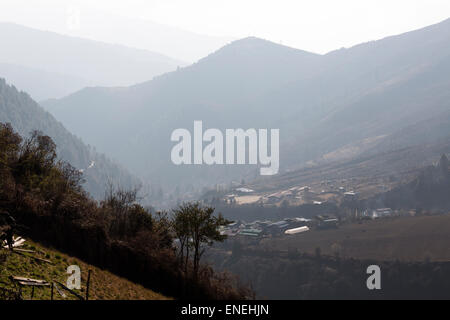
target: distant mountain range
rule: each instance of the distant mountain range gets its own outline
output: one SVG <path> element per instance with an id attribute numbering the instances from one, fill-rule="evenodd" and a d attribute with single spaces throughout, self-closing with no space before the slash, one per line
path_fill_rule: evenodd
<path id="1" fill-rule="evenodd" d="M 170 160 L 170 133 L 177 128 L 192 128 L 193 120 L 203 120 L 204 126 L 218 128 L 280 128 L 281 155 L 280 162 L 282 169 L 293 169 L 309 164 L 353 158 L 366 153 L 373 153 L 423 143 L 450 136 L 449 118 L 450 104 L 450 19 L 420 30 L 335 51 L 325 55 L 317 55 L 255 38 L 248 38 L 233 42 L 189 67 L 165 74 L 147 82 L 124 88 L 87 88 L 62 99 L 46 102 L 45 106 L 73 132 L 108 154 L 112 155 L 144 178 L 162 180 L 169 185 L 190 183 L 198 186 L 224 182 L 243 177 L 251 179 L 257 175 L 257 167 L 239 166 L 174 166 Z"/>
<path id="2" fill-rule="evenodd" d="M 12 64 L 0 63 L 0 76 L 3 77 L 20 89 L 30 93 L 37 102 L 51 98 L 60 98 L 70 94 L 88 86 L 93 85 L 93 83 L 85 79 L 74 76 L 52 72 L 48 72 L 40 69 L 33 68 Z"/>
<path id="3" fill-rule="evenodd" d="M 13 81 L 23 90 L 27 91 L 33 98 L 39 101 L 51 98 L 59 98 L 87 86 L 126 86 L 148 80 L 157 75 L 175 70 L 179 67 L 186 65 L 186 63 L 155 52 L 118 45 L 62 35 L 56 33 L 38 30 L 10 23 L 0 23 L 0 40 L 2 47 L 0 51 L 0 77 L 4 77 Z"/>
<path id="4" fill-rule="evenodd" d="M 108 183 L 130 188 L 140 185 L 140 181 L 135 177 L 128 173 L 127 170 L 116 164 L 100 153 L 96 152 L 94 148 L 87 146 L 79 139 L 66 130 L 60 122 L 56 121 L 54 117 L 43 109 L 24 92 L 19 92 L 14 86 L 8 85 L 4 79 L 0 79 L 0 123 L 10 123 L 15 130 L 24 137 L 28 137 L 31 132 L 35 130 L 39 130 L 44 134 L 50 136 L 57 145 L 57 152 L 60 159 L 67 161 L 76 168 L 83 171 L 83 177 L 86 179 L 85 188 L 94 198 L 99 199 L 103 198 L 105 194 L 105 189 Z"/>
<path id="5" fill-rule="evenodd" d="M 184 61 L 191 63 L 195 62 L 232 41 L 237 40 L 230 37 L 222 37 L 205 35 L 187 31 L 177 27 L 168 26 L 143 19 L 130 18 L 119 16 L 109 13 L 96 11 L 88 8 L 83 8 L 80 13 L 81 23 L 80 28 L 67 29 L 64 25 L 55 26 L 54 30 L 61 30 L 66 29 L 65 33 L 73 36 L 112 43 L 118 43 L 135 48 L 138 48 L 160 53 Z M 97 22 L 102 20 L 102 24 Z"/>

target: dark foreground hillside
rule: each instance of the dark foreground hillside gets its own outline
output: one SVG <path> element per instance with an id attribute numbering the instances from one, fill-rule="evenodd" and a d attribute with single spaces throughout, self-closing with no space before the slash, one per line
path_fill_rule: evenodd
<path id="1" fill-rule="evenodd" d="M 183 269 L 173 247 L 174 237 L 167 218 L 163 214 L 153 215 L 137 203 L 136 192 L 111 189 L 105 200 L 99 203 L 89 198 L 80 185 L 81 173 L 68 164 L 56 160 L 56 146 L 50 137 L 40 135 L 37 131 L 29 138 L 24 140 L 8 125 L 0 124 L 0 210 L 3 215 L 9 214 L 16 220 L 18 231 L 26 237 L 50 246 L 151 289 L 164 295 L 176 298 L 231 299 L 245 298 L 245 292 L 236 288 L 231 280 L 223 275 L 217 274 L 209 267 L 201 266 L 195 274 L 191 272 L 191 264 L 186 263 Z"/>
<path id="2" fill-rule="evenodd" d="M 10 277 L 18 276 L 35 279 L 43 280 L 49 283 L 54 282 L 65 284 L 68 278 L 67 269 L 68 265 L 76 265 L 80 267 L 81 273 L 81 290 L 74 290 L 78 295 L 84 298 L 86 297 L 88 275 L 90 270 L 91 274 L 89 281 L 89 289 L 88 300 L 165 300 L 169 298 L 145 288 L 141 285 L 136 284 L 123 278 L 117 276 L 107 271 L 88 264 L 76 258 L 67 255 L 53 249 L 48 248 L 27 239 L 25 243 L 20 250 L 25 250 L 28 252 L 20 251 L 11 252 L 5 249 L 0 249 L 0 300 L 5 299 L 14 299 L 19 293 L 18 289 L 12 282 Z M 23 287 L 20 294 L 20 299 L 31 299 L 33 294 L 33 300 L 49 300 L 52 298 L 51 293 L 51 287 L 46 287 L 36 288 L 34 293 L 31 287 Z M 53 300 L 79 300 L 79 298 L 61 287 L 54 288 Z M 41 258 L 41 260 L 34 259 L 33 257 Z"/>

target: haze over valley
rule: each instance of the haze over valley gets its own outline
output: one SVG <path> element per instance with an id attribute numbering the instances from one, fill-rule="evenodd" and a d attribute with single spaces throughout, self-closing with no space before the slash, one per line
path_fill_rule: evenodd
<path id="1" fill-rule="evenodd" d="M 61 99 L 44 102 L 44 106 L 69 129 L 85 141 L 117 159 L 133 172 L 150 180 L 159 181 L 167 188 L 195 183 L 201 187 L 257 178 L 257 167 L 251 166 L 176 166 L 167 159 L 173 144 L 169 143 L 170 133 L 177 128 L 192 129 L 194 120 L 203 120 L 205 128 L 280 128 L 280 163 L 282 172 L 308 165 L 355 158 L 363 154 L 384 152 L 397 148 L 426 143 L 447 137 L 450 133 L 445 123 L 448 118 L 448 84 L 450 20 L 409 33 L 319 55 L 283 46 L 257 38 L 248 38 L 236 41 L 209 55 L 195 64 L 127 88 L 87 88 Z M 437 119 L 443 123 L 437 126 L 433 124 Z M 86 118 L 87 112 L 94 116 Z"/>
<path id="2" fill-rule="evenodd" d="M 0 6 L 0 300 L 44 299 L 83 300 L 96 299 L 188 299 L 211 300 L 283 299 L 450 299 L 450 238 L 450 5 L 445 1 L 374 2 L 357 0 L 308 2 L 248 2 L 180 1 L 100 0 L 96 2 L 43 0 L 41 6 L 6 0 Z M 79 288 L 62 284 L 67 268 L 82 265 Z M 382 288 L 377 272 L 382 273 Z"/>

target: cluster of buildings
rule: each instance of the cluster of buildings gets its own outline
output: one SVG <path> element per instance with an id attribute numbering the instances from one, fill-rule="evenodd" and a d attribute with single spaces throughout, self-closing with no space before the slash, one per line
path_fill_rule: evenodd
<path id="1" fill-rule="evenodd" d="M 234 189 L 234 192 L 224 196 L 223 201 L 228 204 L 246 204 L 257 203 L 261 205 L 278 205 L 284 202 L 294 205 L 310 204 L 321 205 L 328 202 L 339 202 L 340 198 L 349 201 L 358 200 L 358 192 L 351 190 L 353 189 L 348 190 L 344 187 L 335 187 L 327 182 L 322 182 L 321 187 L 325 188 L 320 191 L 314 191 L 310 186 L 295 186 L 288 189 L 278 191 L 273 193 L 259 194 L 251 189 L 242 187 Z"/>
<path id="2" fill-rule="evenodd" d="M 277 221 L 269 221 L 271 220 L 262 221 L 258 220 L 253 222 L 248 223 L 243 221 L 237 221 L 220 228 L 220 233 L 229 237 L 237 237 L 251 239 L 259 239 L 265 237 L 288 235 L 302 233 L 310 230 L 313 228 L 318 230 L 333 229 L 338 228 L 340 223 L 339 219 L 333 215 L 321 214 L 323 215 L 318 215 L 313 219 L 307 219 L 302 217 L 288 218 Z M 372 210 L 366 210 L 362 212 L 362 216 L 367 218 L 374 219 L 388 217 L 392 216 L 394 213 L 391 208 L 380 208 Z"/>
<path id="3" fill-rule="evenodd" d="M 339 221 L 337 217 L 333 215 L 317 215 L 316 217 L 317 223 L 316 225 L 317 229 L 333 229 L 338 227 L 339 223 Z"/>
<path id="4" fill-rule="evenodd" d="M 390 208 L 380 208 L 372 210 L 367 210 L 362 213 L 363 217 L 371 218 L 373 219 L 389 217 L 393 215 L 394 213 L 392 209 Z"/>
<path id="5" fill-rule="evenodd" d="M 312 193 L 310 187 L 306 186 L 301 186 L 303 187 L 293 187 L 289 189 L 281 191 L 276 192 L 265 196 L 261 199 L 263 203 L 272 204 L 273 204 L 277 203 L 283 200 L 288 200 L 292 201 L 299 200 L 303 200 L 310 197 Z"/>
<path id="6" fill-rule="evenodd" d="M 294 234 L 304 232 L 309 230 L 313 223 L 312 219 L 307 219 L 300 217 L 295 218 L 288 218 L 278 221 L 259 221 L 259 220 L 249 223 L 238 221 L 221 228 L 220 233 L 231 237 L 258 238 L 266 236 L 276 236 L 286 234 Z"/>

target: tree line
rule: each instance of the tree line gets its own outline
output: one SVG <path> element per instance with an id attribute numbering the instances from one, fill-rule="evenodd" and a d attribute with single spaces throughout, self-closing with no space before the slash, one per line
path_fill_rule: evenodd
<path id="1" fill-rule="evenodd" d="M 225 273 L 216 273 L 210 266 L 200 263 L 205 247 L 215 241 L 221 241 L 225 238 L 219 234 L 218 227 L 227 222 L 221 215 L 215 216 L 213 208 L 203 207 L 197 203 L 185 204 L 174 210 L 173 215 L 166 212 L 153 212 L 139 204 L 138 190 L 125 190 L 110 185 L 102 201 L 95 201 L 82 188 L 83 177 L 81 172 L 68 163 L 58 160 L 56 154 L 56 146 L 52 139 L 36 131 L 29 138 L 24 139 L 12 129 L 11 125 L 0 123 L 0 209 L 11 214 L 19 224 L 23 226 L 23 235 L 53 247 L 143 285 L 153 290 L 174 298 L 231 299 L 242 299 L 248 296 L 247 288 L 240 286 L 235 278 Z M 176 246 L 177 238 L 183 241 L 183 247 Z"/>

